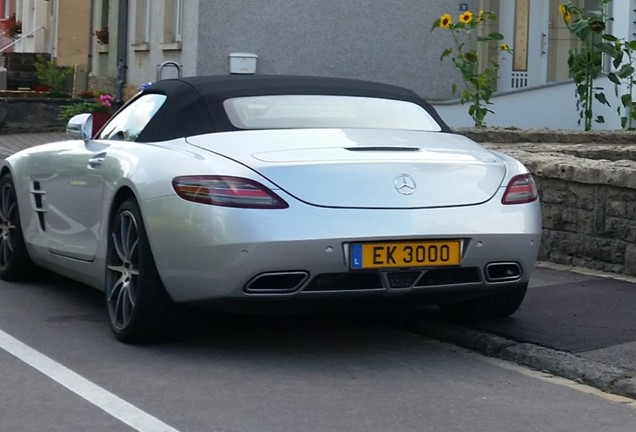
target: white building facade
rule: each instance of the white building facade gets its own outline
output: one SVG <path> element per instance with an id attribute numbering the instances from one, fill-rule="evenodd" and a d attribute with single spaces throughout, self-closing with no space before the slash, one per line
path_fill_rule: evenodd
<path id="1" fill-rule="evenodd" d="M 315 75 L 359 78 L 407 86 L 435 104 L 451 126 L 470 126 L 472 121 L 467 114 L 468 107 L 454 103 L 450 85 L 462 83 L 457 70 L 448 59 L 440 61 L 441 52 L 452 43 L 448 32 L 430 30 L 433 22 L 445 12 L 456 18 L 464 11 L 492 10 L 499 16 L 497 30 L 505 36 L 504 42 L 514 49 L 513 55 L 501 52 L 498 88 L 486 122 L 492 126 L 531 128 L 548 127 L 553 128 L 580 129 L 575 97 L 567 63 L 568 52 L 578 44 L 567 28 L 559 11 L 560 0 L 476 0 L 472 1 L 372 0 L 357 2 L 298 0 L 92 0 L 94 4 L 93 24 L 96 28 L 108 24 L 112 34 L 108 46 L 94 46 L 92 69 L 94 76 L 109 76 L 114 79 L 123 97 L 128 97 L 141 85 L 164 77 L 230 73 L 230 60 L 237 56 L 254 67 L 253 73 Z M 636 0 L 615 0 L 609 4 L 608 14 L 614 18 L 608 31 L 629 41 L 636 38 Z M 598 113 L 606 117 L 607 123 L 594 128 L 617 129 L 620 125 L 615 106 L 608 111 L 599 106 Z M 614 93 L 614 85 L 600 79 L 609 100 Z M 577 0 L 579 5 L 592 8 L 598 3 L 593 0 Z"/>

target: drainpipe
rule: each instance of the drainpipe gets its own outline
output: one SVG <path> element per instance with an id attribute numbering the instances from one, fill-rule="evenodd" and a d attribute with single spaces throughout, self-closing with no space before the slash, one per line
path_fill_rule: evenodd
<path id="1" fill-rule="evenodd" d="M 115 93 L 115 103 L 118 107 L 123 105 L 123 93 L 127 78 L 127 70 L 128 26 L 128 14 L 129 4 L 128 0 L 120 0 L 119 5 L 118 30 L 117 53 L 117 73 Z"/>
<path id="2" fill-rule="evenodd" d="M 85 73 L 85 77 L 86 89 L 88 88 L 90 75 L 92 71 L 93 51 L 94 46 L 93 41 L 94 24 L 94 20 L 95 0 L 91 0 L 89 10 L 89 20 L 88 43 L 88 48 L 87 65 Z"/>

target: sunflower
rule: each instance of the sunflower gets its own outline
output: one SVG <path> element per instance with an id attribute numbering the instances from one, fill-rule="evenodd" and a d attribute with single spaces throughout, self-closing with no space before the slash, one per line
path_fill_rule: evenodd
<path id="1" fill-rule="evenodd" d="M 565 5 L 560 5 L 559 8 L 559 10 L 566 24 L 569 24 L 571 20 L 571 14 L 568 10 Z"/>
<path id="2" fill-rule="evenodd" d="M 440 19 L 439 22 L 439 24 L 440 28 L 444 29 L 448 29 L 451 25 L 452 23 L 452 19 L 451 15 L 447 14 L 443 14 Z"/>
<path id="3" fill-rule="evenodd" d="M 469 11 L 466 11 L 460 15 L 459 21 L 463 24 L 470 24 L 473 20 L 473 13 Z"/>
<path id="4" fill-rule="evenodd" d="M 485 12 L 482 10 L 481 9 L 476 19 L 476 22 L 479 23 L 483 22 L 485 18 Z"/>
<path id="5" fill-rule="evenodd" d="M 510 50 L 509 45 L 504 43 L 500 45 L 500 50 L 503 51 L 508 51 Z"/>
<path id="6" fill-rule="evenodd" d="M 589 26 L 592 31 L 596 32 L 600 32 L 604 31 L 606 27 L 605 23 L 601 20 L 597 18 L 593 18 L 589 20 Z"/>
<path id="7" fill-rule="evenodd" d="M 566 12 L 563 16 L 564 21 L 568 24 L 570 23 L 571 19 L 571 14 L 568 12 Z"/>

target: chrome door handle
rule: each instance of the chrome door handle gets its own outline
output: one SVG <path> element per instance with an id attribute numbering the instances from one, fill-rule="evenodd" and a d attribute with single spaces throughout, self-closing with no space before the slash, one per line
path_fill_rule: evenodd
<path id="1" fill-rule="evenodd" d="M 105 153 L 101 153 L 101 154 L 95 156 L 89 159 L 88 164 L 88 168 L 91 169 L 95 169 L 99 167 L 103 162 L 105 158 L 106 154 Z"/>

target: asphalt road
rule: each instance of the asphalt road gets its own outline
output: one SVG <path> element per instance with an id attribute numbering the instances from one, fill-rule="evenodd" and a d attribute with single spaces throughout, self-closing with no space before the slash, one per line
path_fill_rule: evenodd
<path id="1" fill-rule="evenodd" d="M 435 342 L 431 337 L 602 389 L 608 392 L 636 397 L 636 285 L 633 279 L 621 280 L 599 274 L 573 272 L 569 269 L 540 267 L 534 274 L 526 301 L 514 316 L 505 320 L 457 325 L 443 320 L 433 308 L 415 320 L 408 316 L 373 319 L 351 316 L 293 317 L 261 317 L 197 314 L 200 331 L 184 343 L 134 347 L 117 344 L 108 331 L 101 294 L 75 283 L 59 278 L 28 285 L 0 284 L 0 431 L 187 430 L 250 431 L 299 430 L 390 430 L 579 431 L 633 431 L 635 401 L 604 394 L 587 396 L 588 389 L 521 368 Z M 64 134 L 0 135 L 0 156 L 46 141 L 65 139 Z"/>
<path id="2" fill-rule="evenodd" d="M 510 364 L 476 354 L 403 330 L 375 317 L 348 315 L 299 316 L 252 316 L 193 312 L 199 330 L 182 343 L 130 346 L 117 343 L 109 332 L 101 293 L 57 276 L 36 283 L 26 284 L 0 283 L 0 430 L 5 431 L 295 431 L 525 431 L 631 431 L 636 423 L 636 402 L 613 397 Z"/>
<path id="3" fill-rule="evenodd" d="M 507 319 L 469 323 L 459 326 L 443 320 L 439 315 L 432 314 L 424 320 L 411 321 L 408 327 L 417 332 L 479 351 L 488 355 L 512 361 L 554 374 L 588 384 L 608 392 L 636 398 L 636 322 L 633 318 L 636 307 L 636 278 L 600 273 L 581 268 L 575 269 L 543 262 L 533 273 L 526 298 L 518 311 Z"/>

